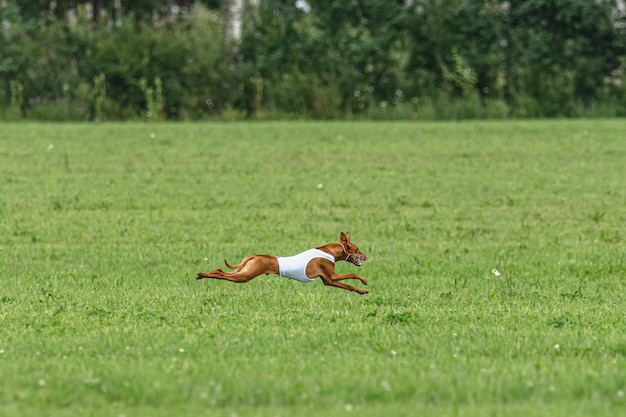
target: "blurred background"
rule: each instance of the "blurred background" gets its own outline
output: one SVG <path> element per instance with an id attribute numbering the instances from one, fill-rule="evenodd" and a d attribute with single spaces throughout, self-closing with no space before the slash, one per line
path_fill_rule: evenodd
<path id="1" fill-rule="evenodd" d="M 626 115 L 626 9 L 624 0 L 288 0 L 91 0 L 0 0 L 0 120 L 52 120 L 59 121 L 152 120 L 336 119 L 429 120 L 555 117 L 618 117 Z"/>

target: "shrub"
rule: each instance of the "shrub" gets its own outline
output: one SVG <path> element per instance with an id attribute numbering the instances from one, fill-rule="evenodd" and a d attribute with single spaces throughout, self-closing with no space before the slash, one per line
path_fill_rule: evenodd
<path id="1" fill-rule="evenodd" d="M 26 114 L 28 119 L 46 121 L 84 121 L 89 119 L 88 103 L 72 101 L 68 99 L 61 99 L 52 101 L 43 100 L 38 102 L 34 102 L 29 106 Z"/>

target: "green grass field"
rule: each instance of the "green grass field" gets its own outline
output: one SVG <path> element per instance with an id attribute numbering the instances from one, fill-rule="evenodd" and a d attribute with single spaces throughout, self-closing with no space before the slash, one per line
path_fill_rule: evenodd
<path id="1" fill-rule="evenodd" d="M 1 124 L 0 138 L 0 415 L 7 416 L 521 416 L 620 416 L 626 406 L 626 143 L 623 120 L 537 121 L 433 123 L 305 122 L 220 124 Z M 358 272 L 369 280 L 368 296 L 267 275 L 243 285 L 213 280 L 195 281 L 195 273 L 221 267 L 225 258 L 234 263 L 249 253 L 288 255 L 336 240 L 344 230 L 371 260 L 360 269 L 340 262 L 339 272 Z"/>

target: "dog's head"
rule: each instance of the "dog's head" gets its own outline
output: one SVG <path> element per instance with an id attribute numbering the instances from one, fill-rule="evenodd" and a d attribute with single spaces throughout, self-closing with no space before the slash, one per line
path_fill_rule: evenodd
<path id="1" fill-rule="evenodd" d="M 354 244 L 350 242 L 349 234 L 342 233 L 341 231 L 340 236 L 340 240 L 345 256 L 344 260 L 348 261 L 359 267 L 368 260 L 368 257 L 360 251 L 358 247 Z"/>

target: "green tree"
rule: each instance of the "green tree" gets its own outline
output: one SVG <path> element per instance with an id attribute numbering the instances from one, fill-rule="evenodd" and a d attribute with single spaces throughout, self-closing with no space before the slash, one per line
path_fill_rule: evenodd
<path id="1" fill-rule="evenodd" d="M 507 75 L 511 96 L 528 94 L 544 102 L 547 115 L 567 115 L 571 113 L 571 107 L 578 99 L 587 104 L 600 97 L 607 76 L 620 66 L 620 57 L 624 55 L 624 25 L 615 21 L 614 13 L 617 9 L 616 1 L 558 0 L 515 0 L 510 2 L 509 17 L 510 21 L 506 36 L 510 45 L 507 49 Z"/>
<path id="2" fill-rule="evenodd" d="M 329 104 L 323 100 L 333 95 L 332 101 L 336 107 L 351 109 L 357 95 L 361 104 L 364 93 L 370 95 L 374 101 L 393 99 L 398 88 L 402 61 L 406 55 L 402 27 L 406 9 L 401 2 L 382 2 L 374 0 L 330 1 L 309 0 L 310 11 L 297 9 L 293 1 L 267 0 L 262 2 L 253 18 L 252 30 L 245 33 L 241 47 L 241 59 L 264 80 L 266 102 L 272 100 L 273 87 L 278 85 L 282 87 L 273 97 L 283 103 L 277 107 L 289 107 L 289 101 L 298 108 L 322 108 Z M 283 88 L 293 88 L 295 93 L 290 99 Z"/>
<path id="3" fill-rule="evenodd" d="M 499 81 L 504 63 L 502 38 L 506 23 L 501 2 L 478 0 L 437 0 L 433 1 L 417 1 L 412 8 L 407 26 L 410 39 L 408 46 L 410 57 L 406 68 L 415 81 L 413 94 L 420 96 L 432 96 L 440 94 L 456 96 L 467 96 L 469 86 L 455 81 L 457 77 L 449 76 L 458 71 L 460 61 L 476 75 L 474 88 L 477 94 L 500 97 L 502 93 Z"/>

